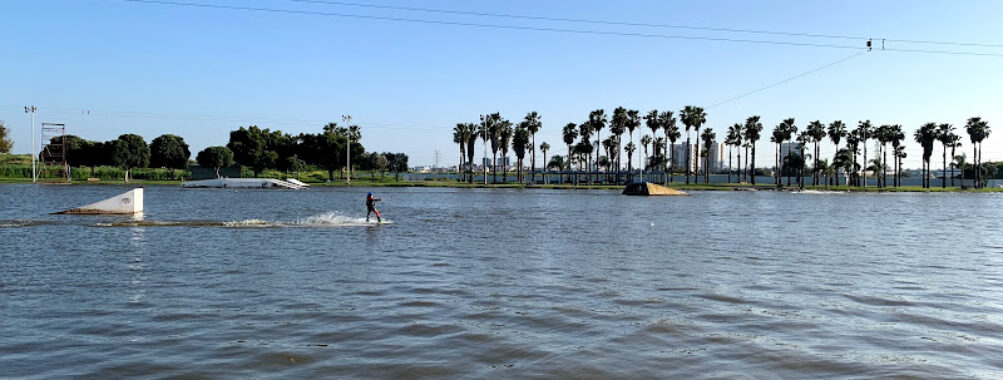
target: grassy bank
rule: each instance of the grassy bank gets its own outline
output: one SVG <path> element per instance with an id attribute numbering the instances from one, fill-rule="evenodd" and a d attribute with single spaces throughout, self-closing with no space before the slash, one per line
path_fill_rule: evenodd
<path id="1" fill-rule="evenodd" d="M 592 189 L 613 190 L 621 190 L 623 185 L 580 184 L 576 186 L 571 184 L 537 184 L 531 185 L 516 183 L 485 184 L 478 182 L 473 184 L 451 180 L 425 181 L 395 181 L 391 178 L 383 181 L 366 178 L 357 178 L 349 185 L 342 180 L 331 182 L 308 182 L 313 186 L 328 187 L 403 187 L 454 188 L 538 189 L 588 190 Z M 926 189 L 916 186 L 908 186 L 892 188 L 829 186 L 807 186 L 804 190 L 841 192 L 870 193 L 927 192 L 931 193 L 954 192 L 977 193 L 1003 193 L 1003 188 L 963 189 L 956 187 L 941 188 L 937 187 Z M 675 182 L 667 186 L 671 188 L 684 191 L 738 191 L 745 190 L 772 191 L 797 191 L 798 187 L 786 187 L 778 189 L 772 184 L 758 184 L 754 187 L 750 184 L 718 183 L 694 183 L 688 184 Z M 48 178 L 39 181 L 46 184 L 71 185 L 129 185 L 133 186 L 156 185 L 179 186 L 181 180 L 158 180 L 136 179 L 126 183 L 120 179 L 93 181 L 75 179 L 69 183 L 55 179 Z M 0 178 L 0 184 L 9 183 L 31 183 L 30 178 Z"/>

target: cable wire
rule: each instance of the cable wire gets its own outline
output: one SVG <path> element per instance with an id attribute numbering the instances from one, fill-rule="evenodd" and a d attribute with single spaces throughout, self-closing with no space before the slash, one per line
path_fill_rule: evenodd
<path id="1" fill-rule="evenodd" d="M 473 16 L 518 19 L 544 21 L 550 21 L 599 25 L 644 27 L 691 30 L 785 36 L 792 37 L 801 37 L 865 41 L 873 37 L 776 31 L 752 29 L 713 27 L 671 24 L 618 21 L 574 18 L 541 16 L 518 14 L 498 13 L 442 9 L 373 4 L 326 0 L 287 0 L 292 2 L 355 7 L 377 9 L 400 10 L 404 11 Z M 887 42 L 894 42 L 920 44 L 952 45 L 974 47 L 997 48 L 1003 48 L 1003 44 L 995 44 L 963 42 L 899 39 L 883 39 Z M 881 38 L 873 38 L 873 40 L 881 40 Z"/>
<path id="2" fill-rule="evenodd" d="M 435 20 L 399 17 L 365 15 L 346 13 L 313 11 L 278 8 L 269 8 L 214 4 L 197 3 L 163 0 L 121 0 L 126 2 L 175 6 L 277 13 L 335 17 L 402 22 L 438 25 L 462 26 L 511 30 L 519 30 L 590 35 L 603 35 L 623 37 L 630 37 L 723 42 L 777 45 L 805 47 L 861 50 L 869 48 L 862 46 L 771 40 L 716 37 L 628 32 L 605 31 L 597 30 L 523 26 L 514 25 Z M 920 53 L 996 57 L 1003 58 L 1003 54 L 957 51 L 910 49 L 883 49 L 887 51 L 895 51 Z M 825 35 L 812 35 L 818 37 L 859 39 L 854 37 Z M 767 32 L 761 31 L 744 30 L 748 32 Z M 785 32 L 768 32 L 775 34 L 782 34 Z M 743 31 L 738 28 L 731 31 Z M 802 37 L 809 35 L 804 33 Z"/>
<path id="3" fill-rule="evenodd" d="M 742 94 L 719 102 L 713 104 L 707 107 L 708 109 L 717 106 L 737 100 L 766 90 L 808 75 L 828 68 L 857 57 L 866 53 L 866 51 L 857 53 L 851 55 L 829 63 L 812 69 L 808 71 L 795 75 L 771 84 Z"/>

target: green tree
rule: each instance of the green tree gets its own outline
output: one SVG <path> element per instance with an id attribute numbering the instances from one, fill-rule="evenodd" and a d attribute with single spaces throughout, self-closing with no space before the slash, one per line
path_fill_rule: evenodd
<path id="1" fill-rule="evenodd" d="M 756 149 L 755 144 L 760 138 L 760 134 L 763 127 L 760 121 L 760 116 L 756 115 L 748 117 L 744 125 L 744 138 L 748 143 L 751 149 L 751 159 L 746 161 L 749 166 L 749 176 L 751 180 L 751 184 L 755 187 L 755 155 Z"/>
<path id="2" fill-rule="evenodd" d="M 695 151 L 697 156 L 691 161 L 690 157 L 687 157 L 687 183 L 689 183 L 689 175 L 691 164 L 693 167 L 693 174 L 698 183 L 700 155 L 700 149 L 693 150 L 690 146 L 689 128 L 693 128 L 696 133 L 698 140 L 701 135 L 700 131 L 701 127 L 706 121 L 706 114 L 703 108 L 695 106 L 685 106 L 680 113 L 680 121 L 686 126 L 687 134 L 687 156 L 690 156 L 690 150 Z"/>
<path id="3" fill-rule="evenodd" d="M 929 183 L 930 169 L 930 160 L 934 147 L 934 143 L 936 139 L 938 124 L 930 122 L 922 125 L 921 127 L 914 132 L 914 140 L 922 146 L 923 152 L 923 165 L 922 186 L 927 189 L 930 185 Z"/>
<path id="4" fill-rule="evenodd" d="M 234 164 L 234 154 L 230 149 L 224 146 L 212 146 L 206 148 L 198 153 L 196 157 L 196 161 L 200 166 L 213 168 L 216 172 L 217 178 L 221 177 L 219 170 L 221 168 L 228 167 Z"/>
<path id="5" fill-rule="evenodd" d="M 384 154 L 373 153 L 372 159 L 373 161 L 372 165 L 381 173 L 381 181 L 383 181 L 385 172 L 387 171 L 389 165 L 389 161 L 386 155 Z"/>
<path id="6" fill-rule="evenodd" d="M 947 188 L 947 148 L 952 144 L 954 132 L 956 129 L 952 124 L 944 123 L 939 125 L 936 134 L 936 138 L 942 145 L 942 161 L 943 167 L 942 184 L 942 188 Z"/>
<path id="7" fill-rule="evenodd" d="M 987 122 L 978 117 L 972 117 L 967 120 L 966 125 L 966 132 L 968 133 L 973 146 L 973 156 L 972 160 L 976 168 L 982 168 L 981 161 L 982 141 L 988 137 L 990 133 L 990 127 Z M 977 188 L 981 187 L 982 182 L 980 176 L 983 170 L 979 169 L 980 170 L 974 170 L 974 181 L 973 186 Z"/>
<path id="8" fill-rule="evenodd" d="M 820 159 L 820 151 L 819 144 L 827 135 L 824 124 L 817 120 L 816 121 L 810 122 L 807 128 L 808 135 L 814 143 L 814 164 L 812 174 L 813 172 L 813 185 L 818 186 L 821 181 L 821 174 L 819 165 Z"/>
<path id="9" fill-rule="evenodd" d="M 603 109 L 598 109 L 591 112 L 589 116 L 588 123 L 582 125 L 586 125 L 589 133 L 581 133 L 582 137 L 587 140 L 587 137 L 591 137 L 591 133 L 596 133 L 596 147 L 599 147 L 601 139 L 601 130 L 607 126 L 607 117 Z M 594 148 L 597 162 L 602 149 L 595 149 Z M 586 141 L 588 149 L 591 152 L 593 148 L 591 141 Z M 598 182 L 598 171 L 595 178 Z"/>
<path id="10" fill-rule="evenodd" d="M 610 118 L 609 127 L 610 134 L 616 137 L 615 139 L 609 139 L 610 143 L 614 144 L 616 155 L 619 159 L 619 153 L 621 149 L 621 141 L 622 134 L 626 133 L 628 121 L 628 112 L 626 108 L 622 107 L 616 107 L 614 110 Z M 621 167 L 621 161 L 616 163 L 618 173 Z"/>
<path id="11" fill-rule="evenodd" d="M 460 154 L 460 161 L 458 167 L 458 172 L 461 176 L 460 180 L 461 182 L 465 181 L 465 173 L 463 170 L 464 164 L 464 160 L 466 156 L 466 149 L 468 137 L 467 134 L 467 123 L 457 123 L 453 130 L 453 142 L 459 144 Z"/>
<path id="12" fill-rule="evenodd" d="M 837 120 L 829 124 L 827 132 L 829 138 L 835 145 L 835 151 L 837 154 L 840 150 L 839 145 L 841 140 L 847 136 L 847 129 L 844 123 L 839 120 Z M 840 165 L 836 165 L 836 160 L 834 156 L 833 163 L 833 167 L 835 168 L 834 175 L 837 186 L 839 182 L 839 173 L 838 169 L 843 167 Z"/>
<path id="13" fill-rule="evenodd" d="M 13 143 L 12 139 L 9 135 L 9 131 L 2 120 L 0 120 L 0 154 L 10 153 L 13 148 Z"/>
<path id="14" fill-rule="evenodd" d="M 713 130 L 708 128 L 709 129 L 705 129 L 701 135 L 704 145 L 704 151 L 708 154 L 704 155 L 705 159 L 704 164 L 704 173 L 705 183 L 709 183 L 709 174 L 711 169 L 710 162 L 710 152 L 716 138 L 716 133 L 713 132 Z"/>
<path id="15" fill-rule="evenodd" d="M 728 163 L 728 182 L 732 183 L 732 146 L 736 147 L 739 151 L 738 158 L 738 167 L 742 167 L 741 162 L 741 151 L 740 147 L 743 143 L 742 138 L 742 125 L 737 123 L 728 128 L 728 130 L 725 141 L 729 148 L 728 155 L 729 162 Z M 738 181 L 741 182 L 741 175 L 738 175 Z"/>
<path id="16" fill-rule="evenodd" d="M 674 182 L 673 171 L 676 163 L 672 147 L 681 136 L 681 134 L 678 128 L 676 119 L 673 115 L 673 111 L 665 111 L 659 114 L 659 123 L 663 131 L 665 138 L 669 143 L 665 147 L 666 151 L 665 156 L 670 157 L 667 166 L 668 178 L 662 183 Z"/>
<path id="17" fill-rule="evenodd" d="M 535 163 L 536 150 L 535 135 L 542 127 L 541 117 L 535 110 L 527 114 L 523 122 L 519 123 L 531 134 L 531 142 L 529 143 L 531 150 L 531 181 L 535 183 L 536 168 Z M 546 162 L 545 158 L 543 162 Z"/>
<path id="18" fill-rule="evenodd" d="M 524 178 L 522 170 L 523 166 L 523 162 L 527 148 L 531 145 L 530 138 L 530 133 L 527 127 L 521 126 L 516 128 L 512 138 L 512 146 L 513 150 L 516 155 L 518 164 L 517 168 L 518 172 L 518 177 L 517 181 L 521 183 L 524 182 Z"/>
<path id="19" fill-rule="evenodd" d="M 113 160 L 116 166 L 123 168 L 125 172 L 125 182 L 128 183 L 129 179 L 130 170 L 134 168 L 144 168 L 148 166 L 150 159 L 150 150 L 146 142 L 141 136 L 133 134 L 122 134 L 114 143 L 112 151 Z"/>
<path id="20" fill-rule="evenodd" d="M 191 153 L 187 144 L 182 137 L 171 134 L 164 134 L 151 141 L 150 148 L 151 154 L 150 163 L 150 167 L 169 168 L 173 178 L 175 169 L 183 169 L 187 166 Z"/>
<path id="21" fill-rule="evenodd" d="M 627 113 L 626 126 L 630 139 L 629 143 L 635 146 L 635 150 L 637 146 L 633 144 L 633 132 L 641 126 L 641 118 L 638 110 L 628 110 Z M 632 158 L 628 154 L 628 172 L 632 172 Z"/>
<path id="22" fill-rule="evenodd" d="M 547 160 L 547 153 L 552 147 L 546 142 L 542 142 L 539 147 L 539 148 L 543 154 L 543 162 L 546 166 Z M 549 167 L 545 168 L 544 167 L 543 180 L 545 184 L 549 181 L 547 176 Z M 535 179 L 535 174 L 534 177 Z"/>
<path id="23" fill-rule="evenodd" d="M 472 123 L 466 123 L 466 142 L 467 146 L 466 150 L 469 176 L 468 180 L 472 185 L 474 174 L 474 166 L 473 161 L 475 154 L 475 146 L 478 139 L 477 125 Z"/>
<path id="24" fill-rule="evenodd" d="M 862 186 L 867 188 L 867 170 L 866 166 L 867 160 L 867 141 L 872 138 L 872 134 L 873 126 L 870 120 L 859 121 L 856 131 L 857 133 L 858 144 L 862 146 L 863 152 L 863 160 L 864 164 L 863 171 L 863 177 Z"/>
<path id="25" fill-rule="evenodd" d="M 644 116 L 645 124 L 651 131 L 651 137 L 652 144 L 658 136 L 657 131 L 662 128 L 658 118 L 658 110 L 651 110 Z M 653 147 L 651 152 L 651 156 L 648 160 L 649 164 L 654 162 L 653 156 L 659 155 L 660 150 Z"/>
<path id="26" fill-rule="evenodd" d="M 507 183 L 508 158 L 507 154 L 509 150 L 514 131 L 511 123 L 506 120 L 502 124 L 498 132 L 499 143 L 499 147 L 502 153 L 503 159 L 502 158 L 503 176 L 503 182 Z"/>
<path id="27" fill-rule="evenodd" d="M 304 171 L 307 167 L 307 163 L 303 160 L 299 159 L 297 155 L 293 155 L 285 158 L 283 166 L 286 168 L 284 169 L 292 172 L 294 177 L 298 177 L 300 172 Z"/>
<path id="28" fill-rule="evenodd" d="M 567 158 L 566 162 L 561 161 L 566 164 L 566 170 L 569 171 L 571 170 L 571 162 L 570 158 L 573 156 L 572 145 L 576 140 L 578 136 L 578 131 L 576 123 L 568 123 L 562 130 L 562 138 L 567 147 Z"/>

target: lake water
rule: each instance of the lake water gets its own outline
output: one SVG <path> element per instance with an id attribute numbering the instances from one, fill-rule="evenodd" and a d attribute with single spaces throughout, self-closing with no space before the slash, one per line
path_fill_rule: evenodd
<path id="1" fill-rule="evenodd" d="M 697 192 L 688 197 L 626 197 L 610 191 L 451 189 L 376 189 L 380 209 L 392 223 L 377 226 L 363 224 L 365 188 L 314 188 L 306 191 L 145 188 L 146 210 L 142 223 L 121 217 L 48 215 L 125 192 L 126 187 L 0 185 L 0 377 L 93 377 L 460 378 L 749 378 L 1003 377 L 1003 196 L 994 194 L 800 194 L 765 192 Z"/>

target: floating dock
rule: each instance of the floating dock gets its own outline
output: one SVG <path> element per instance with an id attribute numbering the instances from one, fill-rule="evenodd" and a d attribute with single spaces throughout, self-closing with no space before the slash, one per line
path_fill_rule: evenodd
<path id="1" fill-rule="evenodd" d="M 264 188 L 293 189 L 298 190 L 310 187 L 302 182 L 296 181 L 297 183 L 270 178 L 220 178 L 218 179 L 213 179 L 183 182 L 181 186 L 185 188 Z"/>

